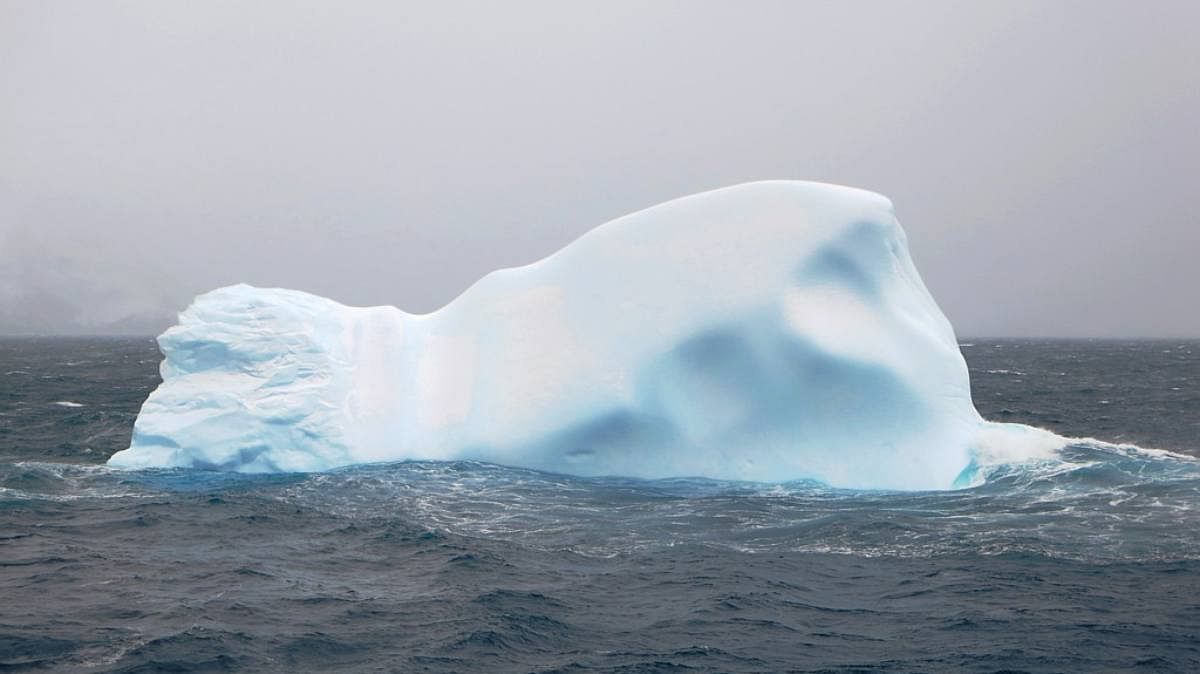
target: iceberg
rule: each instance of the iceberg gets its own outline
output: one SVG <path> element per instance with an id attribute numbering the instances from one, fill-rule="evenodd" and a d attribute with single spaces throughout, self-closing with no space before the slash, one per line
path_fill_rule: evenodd
<path id="1" fill-rule="evenodd" d="M 584 476 L 689 477 L 776 482 L 810 479 L 845 488 L 944 489 L 961 483 L 987 426 L 973 407 L 966 367 L 950 324 L 924 286 L 888 198 L 868 191 L 812 182 L 770 181 L 744 184 L 677 199 L 603 224 L 547 258 L 523 267 L 491 272 L 436 312 L 417 316 L 390 306 L 355 308 L 303 292 L 235 285 L 201 295 L 160 338 L 162 383 L 146 400 L 135 423 L 131 446 L 109 460 L 116 468 L 185 467 L 246 472 L 319 471 L 357 463 L 405 460 L 474 460 Z"/>

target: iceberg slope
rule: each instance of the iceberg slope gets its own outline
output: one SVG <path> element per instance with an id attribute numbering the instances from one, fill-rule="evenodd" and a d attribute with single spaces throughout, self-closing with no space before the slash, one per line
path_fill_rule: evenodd
<path id="1" fill-rule="evenodd" d="M 743 184 L 679 199 L 604 224 L 539 263 L 489 274 L 436 313 L 412 316 L 393 307 L 353 308 L 298 291 L 232 286 L 201 295 L 160 338 L 163 383 L 146 401 L 136 421 L 131 447 L 109 461 L 120 467 L 195 467 L 251 472 L 320 470 L 360 462 L 409 459 L 473 459 L 580 475 L 685 476 L 774 481 L 810 478 L 849 488 L 947 489 L 972 461 L 971 447 L 983 424 L 970 399 L 968 374 L 950 325 L 930 296 L 909 257 L 905 237 L 886 197 L 851 188 L 793 180 Z"/>

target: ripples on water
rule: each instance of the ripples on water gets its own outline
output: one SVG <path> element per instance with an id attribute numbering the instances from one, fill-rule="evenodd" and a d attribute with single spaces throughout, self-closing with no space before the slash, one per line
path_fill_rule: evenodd
<path id="1" fill-rule="evenodd" d="M 140 341 L 0 343 L 0 371 L 26 372 L 4 378 L 0 449 L 0 669 L 79 671 L 847 671 L 1197 671 L 1200 667 L 1200 464 L 1186 456 L 1084 440 L 1066 449 L 1059 460 L 993 468 L 981 486 L 950 492 L 894 493 L 835 490 L 809 483 L 767 485 L 699 480 L 583 479 L 470 462 L 381 464 L 318 474 L 255 477 L 167 470 L 117 473 L 97 464 L 123 444 L 140 400 L 155 383 L 153 345 Z M 1067 433 L 1103 408 L 1106 437 L 1184 450 L 1197 414 L 1198 345 L 1006 342 L 966 348 L 981 412 L 1002 420 L 1039 421 Z M 1083 359 L 1087 374 L 1059 375 L 1066 362 Z"/>

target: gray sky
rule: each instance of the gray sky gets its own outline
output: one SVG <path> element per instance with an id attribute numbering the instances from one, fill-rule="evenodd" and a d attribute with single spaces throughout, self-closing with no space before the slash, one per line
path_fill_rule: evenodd
<path id="1" fill-rule="evenodd" d="M 543 2 L 531 3 L 73 2 L 0 0 L 0 332 L 157 332 L 198 292 L 237 281 L 307 290 L 353 304 L 394 304 L 410 311 L 432 311 L 491 269 L 531 262 L 606 220 L 677 196 L 748 180 L 798 177 L 870 188 L 892 197 L 925 280 L 961 335 L 1200 336 L 1200 2 Z"/>

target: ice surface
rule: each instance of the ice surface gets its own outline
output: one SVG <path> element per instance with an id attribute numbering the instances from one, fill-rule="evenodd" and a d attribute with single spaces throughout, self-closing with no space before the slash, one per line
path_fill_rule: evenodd
<path id="1" fill-rule="evenodd" d="M 354 463 L 410 459 L 472 459 L 572 474 L 644 477 L 692 476 L 769 481 L 811 478 L 846 488 L 948 489 L 973 463 L 974 447 L 986 427 L 971 403 L 967 370 L 952 330 L 916 272 L 888 198 L 862 190 L 809 182 L 773 181 L 746 184 L 682 198 L 606 223 L 539 263 L 489 274 L 436 313 L 415 316 L 391 307 L 353 308 L 302 292 L 237 285 L 201 295 L 160 338 L 163 384 L 146 400 L 136 423 L 131 447 L 109 461 L 120 467 L 194 467 L 253 472 L 322 470 Z"/>

